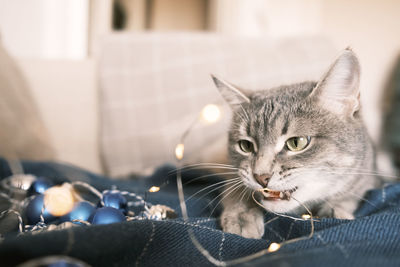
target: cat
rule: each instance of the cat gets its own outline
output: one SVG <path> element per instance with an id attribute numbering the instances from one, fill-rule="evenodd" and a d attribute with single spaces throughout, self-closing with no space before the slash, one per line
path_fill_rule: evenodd
<path id="1" fill-rule="evenodd" d="M 336 60 L 319 82 L 306 82 L 259 91 L 246 91 L 212 75 L 212 77 L 220 93 L 233 110 L 233 115 L 228 137 L 228 152 L 231 163 L 237 169 L 242 187 L 255 197 L 244 197 L 242 190 L 226 190 L 223 203 L 223 210 L 220 221 L 224 231 L 250 238 L 261 238 L 264 233 L 264 222 L 263 215 L 265 210 L 278 214 L 303 214 L 305 210 L 301 203 L 320 217 L 333 217 L 341 219 L 354 219 L 354 213 L 362 197 L 368 190 L 378 187 L 381 182 L 378 177 L 372 175 L 375 171 L 375 155 L 373 146 L 360 114 L 360 94 L 359 90 L 360 68 L 359 62 L 353 51 L 346 49 Z"/>

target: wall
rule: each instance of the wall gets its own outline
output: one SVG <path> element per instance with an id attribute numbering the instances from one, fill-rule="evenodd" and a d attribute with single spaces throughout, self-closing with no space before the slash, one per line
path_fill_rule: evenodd
<path id="1" fill-rule="evenodd" d="M 29 83 L 45 124 L 48 128 L 52 142 L 54 146 L 59 160 L 77 165 L 96 172 L 101 172 L 98 143 L 98 95 L 95 63 L 92 59 L 82 60 L 54 60 L 32 59 L 23 59 L 19 58 L 18 62 Z"/>
<path id="2" fill-rule="evenodd" d="M 89 5 L 89 0 L 11 0 L 0 0 L 0 31 L 5 47 L 7 47 L 11 54 L 23 57 L 36 58 L 58 58 L 79 59 L 87 57 Z"/>
<path id="3" fill-rule="evenodd" d="M 388 77 L 395 62 L 400 53 L 400 1 L 392 0 L 375 1 L 373 0 L 354 0 L 350 1 L 342 0 L 328 0 L 323 2 L 322 9 L 322 25 L 321 32 L 333 40 L 338 48 L 344 48 L 350 45 L 358 55 L 362 66 L 362 75 L 361 79 L 362 99 L 365 108 L 363 110 L 365 119 L 370 127 L 371 134 L 375 140 L 379 139 L 381 120 L 381 108 L 382 97 Z"/>

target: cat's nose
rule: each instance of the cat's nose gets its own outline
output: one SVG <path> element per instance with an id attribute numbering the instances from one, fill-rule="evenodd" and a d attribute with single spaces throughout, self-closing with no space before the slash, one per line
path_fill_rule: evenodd
<path id="1" fill-rule="evenodd" d="M 260 185 L 264 187 L 264 188 L 267 187 L 269 181 L 272 176 L 273 175 L 269 173 L 261 174 L 256 174 L 254 173 L 253 175 L 254 177 Z"/>

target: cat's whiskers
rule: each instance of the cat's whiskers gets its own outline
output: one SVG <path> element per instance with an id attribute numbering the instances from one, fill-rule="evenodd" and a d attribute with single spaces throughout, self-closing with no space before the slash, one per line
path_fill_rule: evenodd
<path id="1" fill-rule="evenodd" d="M 186 185 L 199 180 L 202 179 L 210 177 L 219 176 L 230 175 L 234 175 L 234 174 L 238 175 L 238 172 L 224 172 L 220 173 L 215 173 L 211 174 L 203 175 L 199 177 L 197 177 L 188 181 L 182 185 Z"/>
<path id="2" fill-rule="evenodd" d="M 247 187 L 245 186 L 244 186 L 242 191 L 239 196 L 241 202 L 242 200 L 243 202 L 243 199 L 245 196 L 249 191 Z"/>
<path id="3" fill-rule="evenodd" d="M 359 175 L 363 175 L 367 174 L 365 172 L 349 173 L 348 172 L 342 173 L 329 171 L 328 168 L 310 168 L 310 171 L 304 171 L 303 172 L 304 168 L 299 175 L 304 174 L 311 173 L 309 172 L 315 173 L 315 170 L 334 175 L 356 175 L 361 174 Z M 341 193 L 344 195 L 345 194 L 350 194 L 354 197 L 355 197 L 359 200 L 360 200 L 364 201 L 372 206 L 377 207 L 373 203 L 359 195 L 351 191 L 348 190 Z M 335 208 L 333 206 L 327 199 L 321 200 L 326 203 L 333 209 Z M 370 173 L 370 175 L 377 175 L 374 173 Z M 343 169 L 338 168 L 338 169 L 343 170 Z M 355 169 L 357 168 L 352 168 Z"/>
<path id="4" fill-rule="evenodd" d="M 240 181 L 239 184 L 238 184 L 231 190 L 229 191 L 231 192 L 226 193 L 217 203 L 210 213 L 209 218 L 210 218 L 212 214 L 213 214 L 216 209 L 221 202 L 232 193 L 238 189 L 239 189 L 243 186 L 244 186 L 242 181 Z M 213 202 L 211 202 L 205 207 L 207 207 Z"/>
<path id="5" fill-rule="evenodd" d="M 175 169 L 175 170 L 168 172 L 171 173 L 176 172 L 178 169 L 183 170 L 187 168 L 194 167 L 202 166 L 217 167 L 229 167 L 237 169 L 235 168 L 238 168 L 234 166 L 229 164 L 216 163 L 204 162 L 205 163 L 201 163 L 189 164 L 183 166 L 183 167 Z"/>
<path id="6" fill-rule="evenodd" d="M 179 171 L 183 173 L 187 171 L 194 170 L 194 169 L 203 170 L 210 170 L 214 169 L 219 170 L 217 169 L 226 170 L 235 170 L 239 171 L 240 169 L 235 167 L 219 166 L 208 166 L 206 165 L 202 166 L 186 166 L 169 172 L 167 176 L 174 175 Z"/>
<path id="7" fill-rule="evenodd" d="M 232 186 L 232 184 L 227 188 L 225 189 L 208 203 L 208 204 L 204 209 L 208 207 L 210 205 L 216 200 L 223 194 L 224 194 L 228 191 L 236 186 L 244 182 L 242 182 L 240 177 L 236 177 L 239 179 L 235 181 Z"/>
<path id="8" fill-rule="evenodd" d="M 354 171 L 356 172 L 350 173 L 350 174 L 355 175 L 359 174 L 368 175 L 374 175 L 382 177 L 393 178 L 398 179 L 399 177 L 400 176 L 392 175 L 387 173 L 372 171 L 359 171 L 360 169 L 361 168 L 343 167 L 308 167 L 303 169 L 316 170 L 325 170 L 323 171 L 330 170 L 334 170 L 346 172 L 344 174 L 348 174 L 346 171 L 349 170 Z M 336 173 L 335 171 L 335 174 L 342 174 L 340 173 Z"/>
<path id="9" fill-rule="evenodd" d="M 216 183 L 210 185 L 200 190 L 188 197 L 188 198 L 184 200 L 187 201 L 191 199 L 195 196 L 199 194 L 205 190 L 206 190 L 213 187 L 213 186 L 217 186 L 216 188 L 214 188 L 208 192 L 204 195 L 203 196 L 203 197 L 219 189 L 225 187 L 223 186 L 229 185 L 235 183 L 237 183 L 240 178 L 238 177 L 233 179 L 227 180 L 226 180 Z M 216 185 L 220 185 L 218 186 Z"/>
<path id="10" fill-rule="evenodd" d="M 338 169 L 338 171 L 334 171 L 326 169 L 315 169 L 318 171 L 323 171 L 323 172 L 335 175 L 342 175 L 346 176 L 353 175 L 358 175 L 373 176 L 382 177 L 393 178 L 397 178 L 397 176 L 380 174 L 372 172 L 346 172 L 346 169 Z M 339 172 L 339 170 L 342 171 L 344 172 Z"/>
<path id="11" fill-rule="evenodd" d="M 353 192 L 349 191 L 350 192 L 346 192 L 352 195 L 360 200 L 364 201 L 370 205 L 374 207 L 378 207 L 370 201 L 365 198 L 360 196 L 357 194 Z"/>

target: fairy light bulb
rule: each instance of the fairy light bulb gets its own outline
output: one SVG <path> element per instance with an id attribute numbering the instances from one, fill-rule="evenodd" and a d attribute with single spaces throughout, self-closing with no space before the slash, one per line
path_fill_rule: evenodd
<path id="1" fill-rule="evenodd" d="M 175 149 L 175 155 L 178 160 L 181 160 L 183 158 L 184 152 L 184 144 L 181 143 L 177 145 Z"/>
<path id="2" fill-rule="evenodd" d="M 148 191 L 153 193 L 154 192 L 158 192 L 160 189 L 160 187 L 154 186 L 152 186 Z"/>
<path id="3" fill-rule="evenodd" d="M 201 115 L 204 120 L 209 123 L 213 123 L 217 121 L 220 117 L 221 116 L 221 112 L 218 106 L 214 104 L 207 104 L 202 110 Z"/>
<path id="4" fill-rule="evenodd" d="M 73 209 L 74 205 L 74 197 L 72 192 L 72 188 L 70 184 L 66 183 L 60 186 L 55 186 L 48 189 L 44 192 L 44 204 L 49 213 L 57 217 L 62 216 L 68 213 Z"/>
<path id="5" fill-rule="evenodd" d="M 302 217 L 302 219 L 307 220 L 308 220 L 312 217 L 308 214 L 303 214 Z"/>
<path id="6" fill-rule="evenodd" d="M 268 248 L 268 252 L 274 252 L 280 249 L 281 245 L 278 243 L 273 242 L 273 244 L 272 242 Z"/>

